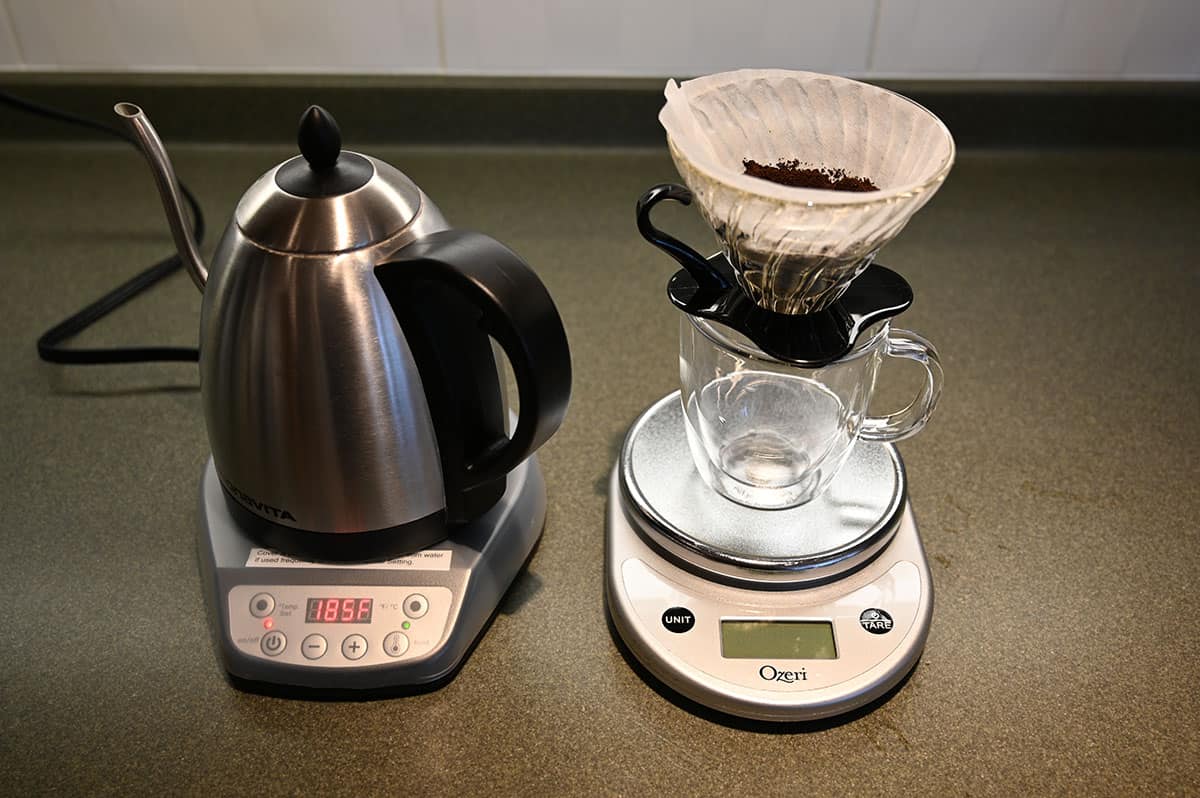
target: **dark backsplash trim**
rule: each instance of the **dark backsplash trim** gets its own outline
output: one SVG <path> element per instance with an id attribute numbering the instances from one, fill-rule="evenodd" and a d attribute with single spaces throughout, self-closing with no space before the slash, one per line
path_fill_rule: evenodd
<path id="1" fill-rule="evenodd" d="M 167 141 L 205 143 L 283 143 L 293 139 L 296 121 L 309 103 L 321 104 L 335 114 L 347 143 L 452 146 L 662 146 L 665 137 L 657 120 L 665 79 L 505 78 L 354 76 L 251 76 L 233 75 L 0 73 L 0 90 L 92 118 L 117 122 L 110 107 L 123 99 L 143 106 Z M 947 123 L 960 148 L 1109 148 L 1193 149 L 1200 145 L 1200 82 L 1088 82 L 877 81 L 929 107 Z M 74 140 L 95 137 L 89 132 L 0 106 L 0 140 Z"/>

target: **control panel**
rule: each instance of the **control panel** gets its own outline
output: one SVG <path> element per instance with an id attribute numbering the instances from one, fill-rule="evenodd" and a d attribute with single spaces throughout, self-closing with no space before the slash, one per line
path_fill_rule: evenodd
<path id="1" fill-rule="evenodd" d="M 228 626 L 233 643 L 242 653 L 266 660 L 316 668 L 350 668 L 390 664 L 420 658 L 437 649 L 446 632 L 454 597 L 450 589 L 440 586 L 323 586 L 237 585 L 227 595 Z"/>

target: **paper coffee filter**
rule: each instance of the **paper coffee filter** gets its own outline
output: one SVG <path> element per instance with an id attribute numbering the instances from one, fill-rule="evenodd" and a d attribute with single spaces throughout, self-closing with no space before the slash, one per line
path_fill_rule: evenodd
<path id="1" fill-rule="evenodd" d="M 877 253 L 935 193 L 954 161 L 954 143 L 948 130 L 936 116 L 912 101 L 883 89 L 836 76 L 781 70 L 738 70 L 665 86 L 666 105 L 660 114 L 674 162 L 700 210 L 719 238 L 744 290 L 760 305 L 785 314 L 817 311 L 836 299 Z M 745 158 L 765 164 L 797 160 L 804 166 L 844 169 L 848 175 L 869 178 L 880 191 L 857 193 L 784 186 L 743 174 Z"/>

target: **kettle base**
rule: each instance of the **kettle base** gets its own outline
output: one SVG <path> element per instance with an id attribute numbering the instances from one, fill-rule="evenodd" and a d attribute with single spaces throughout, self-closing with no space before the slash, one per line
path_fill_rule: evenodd
<path id="1" fill-rule="evenodd" d="M 263 546 L 243 528 L 230 509 L 211 460 L 206 464 L 200 492 L 199 558 L 210 619 L 220 659 L 235 686 L 253 691 L 292 694 L 309 698 L 384 696 L 432 689 L 451 680 L 484 630 L 541 536 L 546 512 L 545 484 L 534 456 L 509 473 L 503 498 L 489 512 L 427 549 L 389 560 L 353 564 L 296 559 Z"/>
<path id="2" fill-rule="evenodd" d="M 453 531 L 447 527 L 444 511 L 439 511 L 407 523 L 386 529 L 348 533 L 314 532 L 276 524 L 252 513 L 236 501 L 222 485 L 229 512 L 239 530 L 248 537 L 262 545 L 296 558 L 326 562 L 368 562 L 401 556 L 425 549 L 448 537 Z"/>

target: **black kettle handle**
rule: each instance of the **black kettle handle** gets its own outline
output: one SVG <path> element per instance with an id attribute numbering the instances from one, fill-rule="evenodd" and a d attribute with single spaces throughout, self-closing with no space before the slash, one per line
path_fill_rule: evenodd
<path id="1" fill-rule="evenodd" d="M 713 268 L 706 258 L 679 240 L 655 227 L 650 220 L 650 210 L 666 198 L 689 206 L 694 196 L 691 190 L 679 184 L 657 184 L 647 191 L 637 202 L 636 215 L 638 230 L 645 239 L 671 256 L 688 272 L 702 289 L 721 291 L 731 288 L 731 284 L 725 275 Z"/>
<path id="2" fill-rule="evenodd" d="M 410 296 L 417 281 L 432 281 L 450 289 L 480 313 L 481 334 L 490 334 L 506 353 L 516 379 L 520 405 L 517 425 L 510 440 L 502 435 L 480 451 L 468 453 L 464 465 L 464 490 L 500 479 L 543 445 L 560 427 L 570 398 L 571 368 L 569 349 L 563 324 L 548 291 L 531 268 L 518 255 L 487 235 L 463 230 L 448 230 L 434 233 L 402 249 L 393 260 L 376 268 L 376 275 L 395 308 L 402 297 L 411 305 L 426 303 L 421 296 Z M 442 368 L 463 367 L 458 363 L 441 363 Z M 439 309 L 426 307 L 423 313 L 437 313 Z M 451 353 L 442 355 L 443 361 L 453 357 Z M 495 386 L 494 372 L 489 376 Z"/>

